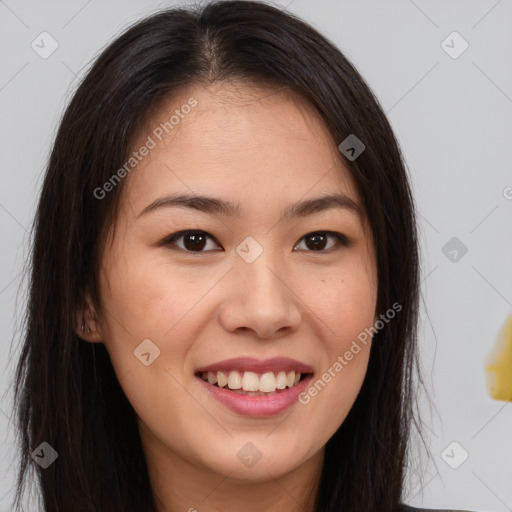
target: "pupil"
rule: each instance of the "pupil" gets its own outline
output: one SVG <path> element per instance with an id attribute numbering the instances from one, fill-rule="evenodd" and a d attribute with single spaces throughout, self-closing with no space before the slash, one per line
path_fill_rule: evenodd
<path id="1" fill-rule="evenodd" d="M 312 249 L 317 250 L 324 248 L 325 244 L 325 239 L 327 238 L 323 235 L 313 235 L 307 238 L 310 240 L 316 240 L 312 246 L 311 248 L 308 243 L 308 247 Z M 318 245 L 319 240 L 320 241 L 320 245 Z"/>
<path id="2" fill-rule="evenodd" d="M 204 248 L 205 239 L 204 235 L 200 234 L 189 234 L 185 236 L 185 242 L 184 242 L 187 249 L 200 249 Z M 191 244 L 187 244 L 187 240 L 192 241 L 192 243 Z M 189 245 L 188 247 L 186 246 Z"/>

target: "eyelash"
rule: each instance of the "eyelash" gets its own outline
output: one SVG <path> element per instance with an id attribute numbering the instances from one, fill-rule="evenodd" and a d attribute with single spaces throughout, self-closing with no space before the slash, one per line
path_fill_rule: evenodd
<path id="1" fill-rule="evenodd" d="M 350 240 L 344 235 L 340 233 L 331 231 L 313 231 L 303 236 L 299 241 L 300 242 L 309 236 L 323 234 L 334 238 L 338 241 L 338 245 L 325 250 L 324 249 L 316 251 L 314 250 L 306 250 L 306 252 L 315 253 L 329 253 L 340 250 L 351 245 Z M 157 245 L 162 246 L 172 246 L 176 240 L 190 234 L 201 234 L 213 240 L 217 245 L 221 245 L 215 240 L 215 238 L 204 231 L 200 230 L 184 230 L 172 234 L 168 236 Z M 193 254 L 196 253 L 198 254 L 208 252 L 203 250 L 199 251 L 193 251 L 174 246 L 173 249 Z"/>

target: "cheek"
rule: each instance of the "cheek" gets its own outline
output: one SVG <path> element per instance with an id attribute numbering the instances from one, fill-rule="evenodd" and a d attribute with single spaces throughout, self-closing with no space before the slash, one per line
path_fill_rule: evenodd
<path id="1" fill-rule="evenodd" d="M 323 354 L 321 367 L 308 388 L 298 399 L 311 419 L 307 424 L 304 436 L 318 437 L 322 442 L 326 442 L 336 431 L 346 418 L 358 395 L 366 374 L 371 346 L 371 336 L 364 330 L 373 326 L 376 296 L 374 288 L 362 280 L 358 280 L 356 276 L 345 275 L 342 285 L 325 287 L 322 293 L 311 299 L 317 303 L 313 307 L 323 331 L 321 336 L 322 344 L 321 350 Z"/>
<path id="2" fill-rule="evenodd" d="M 201 300 L 216 281 L 212 278 L 203 280 L 199 283 L 187 273 L 177 272 L 166 263 L 131 258 L 127 255 L 108 271 L 108 279 L 102 279 L 101 283 L 106 325 L 104 341 L 117 373 L 119 377 L 140 366 L 135 358 L 134 353 L 144 340 L 149 339 L 156 346 L 155 352 L 161 355 L 150 368 L 153 369 L 164 364 L 178 370 L 182 367 L 193 336 L 190 321 L 199 309 Z"/>
<path id="3" fill-rule="evenodd" d="M 116 330 L 124 330 L 126 335 L 137 338 L 150 336 L 161 338 L 175 327 L 200 301 L 206 290 L 214 285 L 215 277 L 207 275 L 199 281 L 192 271 L 177 270 L 165 262 L 139 258 L 135 256 L 125 259 L 108 271 L 108 279 L 102 279 L 102 296 L 111 318 L 106 318 L 109 326 Z"/>
<path id="4" fill-rule="evenodd" d="M 310 401 L 317 417 L 326 419 L 332 432 L 339 426 L 352 406 L 358 394 L 366 373 L 371 345 L 371 328 L 374 324 L 377 295 L 377 284 L 374 273 L 363 258 L 354 258 L 350 263 L 320 280 L 316 287 L 309 287 L 308 299 L 307 303 L 316 320 L 316 325 L 322 329 L 322 333 L 317 333 L 318 339 L 322 341 L 322 350 L 324 354 L 320 371 L 303 401 L 304 405 Z"/>
<path id="5" fill-rule="evenodd" d="M 324 370 L 330 369 L 330 376 L 343 374 L 343 378 L 331 379 L 340 385 L 343 379 L 343 395 L 351 395 L 349 388 L 353 385 L 357 387 L 362 381 L 367 367 L 371 338 L 367 331 L 374 323 L 375 302 L 376 298 L 374 291 L 370 286 L 362 286 L 355 279 L 347 278 L 341 287 L 328 293 L 322 294 L 321 303 L 318 314 L 326 328 L 323 335 L 325 353 L 327 357 L 324 366 Z M 343 368 L 339 367 L 340 359 Z M 338 387 L 335 383 L 333 387 Z"/>
<path id="6" fill-rule="evenodd" d="M 310 282 L 304 295 L 308 297 L 307 304 L 325 327 L 330 351 L 344 351 L 346 346 L 350 344 L 352 339 L 356 339 L 359 333 L 374 323 L 377 295 L 377 284 L 374 273 L 363 258 L 354 256 L 347 261 L 345 265 L 331 271 L 328 275 L 316 280 L 314 287 Z"/>
<path id="7" fill-rule="evenodd" d="M 197 333 L 195 329 L 200 329 L 201 300 L 218 279 L 204 279 L 199 283 L 187 272 L 177 272 L 166 263 L 130 258 L 126 257 L 109 270 L 108 281 L 103 279 L 102 290 L 105 305 L 108 335 L 105 343 L 118 379 L 128 399 L 139 415 L 149 421 L 155 421 L 155 411 L 161 411 L 162 404 L 167 404 L 178 419 L 182 413 L 190 414 L 191 400 L 180 384 L 184 379 L 185 366 L 187 357 Z M 149 365 L 145 365 L 141 354 L 149 352 Z M 173 417 L 168 419 L 177 425 L 180 421 Z M 201 412 L 192 408 L 195 415 Z"/>

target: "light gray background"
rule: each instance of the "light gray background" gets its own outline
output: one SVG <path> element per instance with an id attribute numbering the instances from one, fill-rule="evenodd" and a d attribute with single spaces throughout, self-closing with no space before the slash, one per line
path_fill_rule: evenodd
<path id="1" fill-rule="evenodd" d="M 489 398 L 483 367 L 499 331 L 512 309 L 512 202 L 503 191 L 512 186 L 510 152 L 512 136 L 512 0 L 445 1 L 409 0 L 382 1 L 289 0 L 275 3 L 304 18 L 335 42 L 365 77 L 387 113 L 400 142 L 410 171 L 420 216 L 423 302 L 420 335 L 423 365 L 434 407 L 433 414 L 422 397 L 425 432 L 436 463 L 427 467 L 422 482 L 410 474 L 408 503 L 415 506 L 501 512 L 512 510 L 512 405 Z M 2 360 L 0 380 L 3 396 L 0 406 L 0 510 L 8 510 L 12 499 L 15 450 L 10 416 L 11 392 L 7 392 L 19 346 L 10 355 L 9 349 L 14 330 L 14 307 L 27 240 L 44 166 L 60 115 L 77 81 L 90 60 L 129 23 L 162 6 L 171 6 L 175 2 L 74 0 L 65 2 L 0 0 L 1 66 L 0 70 L 1 148 L 0 231 L 0 317 Z M 42 31 L 48 31 L 60 46 L 48 59 L 42 59 L 30 46 Z M 469 48 L 455 60 L 444 51 L 440 43 L 455 30 L 469 43 Z M 452 469 L 442 457 L 443 450 L 456 440 L 470 455 L 458 469 Z M 442 248 L 454 235 L 468 248 L 468 253 L 454 263 L 443 254 Z"/>

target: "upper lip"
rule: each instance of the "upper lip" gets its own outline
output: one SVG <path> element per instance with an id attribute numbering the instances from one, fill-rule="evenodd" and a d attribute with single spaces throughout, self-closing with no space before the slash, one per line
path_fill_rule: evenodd
<path id="1" fill-rule="evenodd" d="M 257 373 L 285 371 L 293 371 L 303 373 L 313 373 L 312 367 L 299 361 L 286 357 L 277 357 L 261 360 L 250 357 L 239 357 L 216 362 L 206 366 L 197 369 L 196 373 L 206 372 L 210 371 L 214 372 L 219 371 L 251 371 Z"/>

